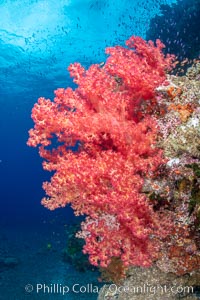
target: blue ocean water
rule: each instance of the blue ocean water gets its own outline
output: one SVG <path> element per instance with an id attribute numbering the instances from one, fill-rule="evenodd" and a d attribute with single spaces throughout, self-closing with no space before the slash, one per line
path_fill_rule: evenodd
<path id="1" fill-rule="evenodd" d="M 43 196 L 42 183 L 50 178 L 50 174 L 42 170 L 41 160 L 36 149 L 27 147 L 28 131 L 33 125 L 31 118 L 31 110 L 40 95 L 53 100 L 53 91 L 59 87 L 74 87 L 67 71 L 68 64 L 79 61 L 85 68 L 94 63 L 102 63 L 106 58 L 104 51 L 106 46 L 122 45 L 132 35 L 138 35 L 144 38 L 150 36 L 154 39 L 157 35 L 166 42 L 169 51 L 179 49 L 176 54 L 184 58 L 188 52 L 195 57 L 199 52 L 199 36 L 194 36 L 194 41 L 188 50 L 184 37 L 184 28 L 188 28 L 188 21 L 199 17 L 199 1 L 145 0 L 62 0 L 58 1 L 50 0 L 0 0 L 0 139 L 1 143 L 0 152 L 0 180 L 1 184 L 0 197 L 1 202 L 0 219 L 0 300 L 47 299 L 97 299 L 97 293 L 93 291 L 80 293 L 72 291 L 63 295 L 50 291 L 54 284 L 70 286 L 74 284 L 79 284 L 84 286 L 88 283 L 99 286 L 97 270 L 78 270 L 72 265 L 63 261 L 63 250 L 66 246 L 67 237 L 66 229 L 77 221 L 69 207 L 51 212 L 44 208 L 39 202 Z M 179 13 L 188 8 L 188 4 L 191 11 L 190 15 L 182 21 L 183 25 L 176 20 Z M 48 285 L 49 289 L 41 290 L 37 293 L 35 289 L 37 283 Z M 166 24 L 173 27 L 177 38 L 171 36 L 167 29 Z M 161 28 L 162 20 L 166 20 L 165 28 Z M 199 29 L 198 24 L 193 21 L 192 26 Z M 33 285 L 34 291 L 29 290 L 28 284 Z M 184 51 L 180 54 L 180 44 Z M 171 21 L 166 21 L 171 14 Z M 165 17 L 165 9 L 168 13 Z"/>

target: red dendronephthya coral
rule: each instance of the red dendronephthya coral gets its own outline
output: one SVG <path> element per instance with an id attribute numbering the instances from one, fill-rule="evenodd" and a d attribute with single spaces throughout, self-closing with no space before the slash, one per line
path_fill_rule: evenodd
<path id="1" fill-rule="evenodd" d="M 163 45 L 158 39 L 155 46 L 152 41 L 148 42 L 139 37 L 131 37 L 126 43 L 127 48 L 119 46 L 107 48 L 106 53 L 110 55 L 104 65 L 94 64 L 86 71 L 78 62 L 69 66 L 69 71 L 78 87 L 75 90 L 60 88 L 55 91 L 54 103 L 44 98 L 39 98 L 32 111 L 32 116 L 35 126 L 29 133 L 28 145 L 35 147 L 39 145 L 40 156 L 44 159 L 43 166 L 45 170 L 54 171 L 51 181 L 42 185 L 48 197 L 42 198 L 42 204 L 52 210 L 59 207 L 64 207 L 70 203 L 76 215 L 86 215 L 86 219 L 82 226 L 82 231 L 78 234 L 85 239 L 84 253 L 88 253 L 91 264 L 106 267 L 110 262 L 112 257 L 119 257 L 125 266 L 134 265 L 147 266 L 151 264 L 152 255 L 157 246 L 157 240 L 165 233 L 165 219 L 159 220 L 160 216 L 149 204 L 145 194 L 141 191 L 145 177 L 151 177 L 157 169 L 163 162 L 162 151 L 155 147 L 157 132 L 156 121 L 151 115 L 138 114 L 141 103 L 154 97 L 154 91 L 156 87 L 163 83 L 166 78 L 165 71 L 171 68 L 173 56 L 162 54 Z M 78 151 L 71 151 L 72 147 L 78 143 Z"/>

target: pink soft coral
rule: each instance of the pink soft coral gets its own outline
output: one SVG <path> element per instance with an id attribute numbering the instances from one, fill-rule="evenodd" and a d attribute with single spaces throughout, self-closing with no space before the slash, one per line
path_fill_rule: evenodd
<path id="1" fill-rule="evenodd" d="M 69 66 L 70 73 L 78 87 L 74 90 L 70 89 L 56 89 L 54 103 L 41 97 L 33 108 L 32 117 L 36 125 L 29 133 L 28 146 L 39 146 L 40 156 L 45 159 L 43 166 L 47 171 L 56 171 L 49 182 L 44 182 L 43 187 L 49 197 L 42 200 L 42 204 L 52 210 L 59 207 L 65 207 L 69 202 L 77 215 L 87 215 L 86 222 L 82 224 L 82 231 L 79 236 L 85 238 L 84 252 L 89 254 L 91 263 L 95 265 L 107 266 L 113 256 L 120 257 L 126 266 L 131 265 L 141 265 L 145 266 L 150 265 L 153 251 L 157 248 L 157 244 L 152 237 L 161 237 L 165 232 L 165 220 L 159 222 L 159 216 L 154 211 L 141 191 L 144 178 L 152 175 L 157 168 L 163 163 L 162 151 L 155 147 L 157 133 L 156 128 L 156 121 L 150 116 L 138 117 L 136 113 L 140 106 L 141 101 L 153 98 L 155 88 L 165 80 L 165 71 L 171 68 L 173 56 L 165 57 L 162 53 L 163 44 L 158 40 L 156 48 L 152 42 L 148 43 L 138 37 L 132 37 L 126 43 L 128 48 L 119 47 L 107 48 L 106 53 L 110 54 L 104 66 L 100 65 L 92 65 L 87 71 L 78 63 Z M 78 151 L 74 153 L 70 150 L 78 141 L 79 145 Z M 57 147 L 52 147 L 52 140 L 55 136 L 58 143 Z"/>

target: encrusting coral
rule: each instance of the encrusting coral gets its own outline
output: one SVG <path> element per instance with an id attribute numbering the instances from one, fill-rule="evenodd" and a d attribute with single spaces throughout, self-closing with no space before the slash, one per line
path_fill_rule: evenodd
<path id="1" fill-rule="evenodd" d="M 153 188 L 152 181 L 149 189 L 150 183 L 145 187 L 153 197 L 154 201 L 160 202 L 160 206 L 164 202 L 167 209 L 174 210 L 174 227 L 171 234 L 167 238 L 160 252 L 160 256 L 156 263 L 159 268 L 165 272 L 170 272 L 181 275 L 199 270 L 200 262 L 200 166 L 200 111 L 199 107 L 200 101 L 200 86 L 199 75 L 200 73 L 199 62 L 189 69 L 185 76 L 177 77 L 168 75 L 169 86 L 164 88 L 160 87 L 157 90 L 160 103 L 165 103 L 166 107 L 166 115 L 159 117 L 159 125 L 160 131 L 159 146 L 163 149 L 165 157 L 168 159 L 165 170 L 165 175 L 156 178 L 157 189 Z M 167 91 L 171 86 L 183 91 L 172 97 Z M 187 107 L 189 108 L 184 119 L 177 107 Z M 168 185 L 168 193 L 164 191 Z"/>

